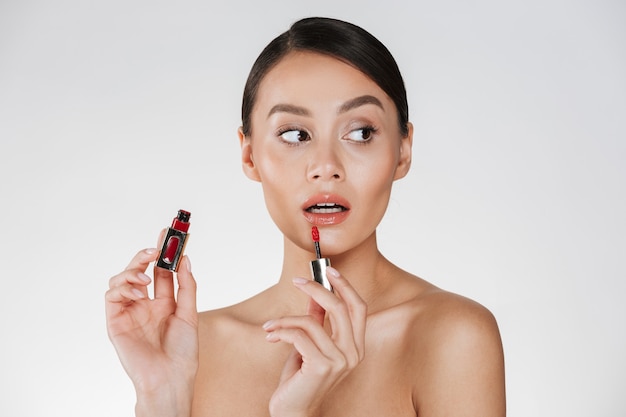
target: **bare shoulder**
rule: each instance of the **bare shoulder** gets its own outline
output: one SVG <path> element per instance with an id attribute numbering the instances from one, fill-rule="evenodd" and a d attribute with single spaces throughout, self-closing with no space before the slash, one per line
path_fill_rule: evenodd
<path id="1" fill-rule="evenodd" d="M 394 290 L 389 298 L 391 310 L 399 310 L 404 317 L 408 318 L 413 335 L 421 340 L 426 332 L 431 337 L 463 333 L 471 334 L 477 337 L 484 336 L 499 336 L 497 324 L 494 316 L 486 307 L 475 301 L 463 296 L 442 289 L 420 278 L 405 271 L 396 270 Z"/>
<path id="2" fill-rule="evenodd" d="M 486 307 L 475 301 L 463 296 L 437 288 L 433 288 L 415 297 L 412 301 L 417 309 L 416 323 L 420 334 L 428 333 L 432 337 L 443 337 L 447 339 L 451 337 L 474 338 L 491 338 L 496 337 L 499 341 L 499 332 L 495 317 Z"/>
<path id="3" fill-rule="evenodd" d="M 420 415 L 427 416 L 446 410 L 452 415 L 504 416 L 505 412 L 504 371 L 504 361 L 501 338 L 497 322 L 493 314 L 483 305 L 466 297 L 434 287 L 430 287 L 409 301 L 413 312 L 410 335 L 413 359 L 414 400 Z"/>

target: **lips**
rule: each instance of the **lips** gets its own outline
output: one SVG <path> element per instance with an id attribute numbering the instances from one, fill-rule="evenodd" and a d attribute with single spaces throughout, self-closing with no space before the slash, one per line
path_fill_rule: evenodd
<path id="1" fill-rule="evenodd" d="M 319 194 L 308 198 L 302 206 L 303 214 L 309 223 L 316 225 L 329 225 L 338 224 L 344 221 L 350 213 L 350 205 L 348 201 L 341 196 L 330 194 Z"/>

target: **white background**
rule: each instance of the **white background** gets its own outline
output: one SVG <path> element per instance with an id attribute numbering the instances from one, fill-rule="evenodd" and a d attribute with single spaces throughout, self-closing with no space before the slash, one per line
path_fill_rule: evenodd
<path id="1" fill-rule="evenodd" d="M 199 308 L 205 311 L 244 299 L 276 281 L 281 261 L 281 237 L 265 211 L 260 186 L 246 179 L 240 168 L 236 130 L 240 123 L 240 98 L 248 70 L 262 48 L 296 19 L 311 15 L 338 17 L 360 24 L 382 40 L 397 58 L 408 88 L 411 118 L 416 127 L 413 170 L 396 185 L 387 216 L 379 229 L 381 249 L 393 262 L 439 286 L 477 300 L 494 312 L 501 328 L 506 357 L 509 416 L 622 416 L 626 414 L 626 304 L 626 255 L 626 5 L 620 1 L 597 0 L 457 1 L 230 1 L 223 4 L 205 1 L 0 1 L 0 289 L 0 416 L 131 416 L 135 395 L 106 335 L 102 300 L 109 278 L 123 268 L 137 250 L 154 245 L 160 229 L 169 225 L 179 207 L 192 211 L 192 234 L 188 250 L 199 285 Z"/>

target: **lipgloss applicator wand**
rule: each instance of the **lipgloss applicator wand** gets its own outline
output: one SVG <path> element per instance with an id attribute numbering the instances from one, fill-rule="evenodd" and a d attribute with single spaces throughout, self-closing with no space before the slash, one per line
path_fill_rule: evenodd
<path id="1" fill-rule="evenodd" d="M 319 231 L 316 226 L 312 226 L 312 237 L 314 244 L 317 259 L 312 260 L 310 264 L 313 280 L 319 283 L 323 286 L 330 291 L 334 291 L 332 287 L 326 276 L 326 268 L 330 266 L 330 260 L 327 258 L 322 258 L 319 241 L 320 240 Z"/>
<path id="2" fill-rule="evenodd" d="M 315 251 L 317 260 L 322 258 L 321 253 L 319 241 L 319 231 L 317 227 L 313 225 L 312 230 L 312 236 L 314 243 Z"/>

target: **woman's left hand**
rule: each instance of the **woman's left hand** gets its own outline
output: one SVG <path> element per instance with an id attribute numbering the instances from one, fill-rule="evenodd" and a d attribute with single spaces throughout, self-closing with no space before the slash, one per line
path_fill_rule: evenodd
<path id="1" fill-rule="evenodd" d="M 270 321 L 264 325 L 268 341 L 291 343 L 294 348 L 283 368 L 279 384 L 270 401 L 270 413 L 273 417 L 290 416 L 313 416 L 317 414 L 326 395 L 361 362 L 364 356 L 365 333 L 367 313 L 367 306 L 347 280 L 335 270 L 336 269 L 328 267 L 327 276 L 334 289 L 333 294 L 314 281 L 298 278 L 293 281 L 295 286 L 311 297 L 306 316 L 286 317 Z M 330 335 L 323 327 L 325 314 L 327 314 L 330 326 Z"/>

